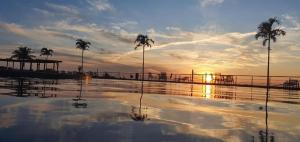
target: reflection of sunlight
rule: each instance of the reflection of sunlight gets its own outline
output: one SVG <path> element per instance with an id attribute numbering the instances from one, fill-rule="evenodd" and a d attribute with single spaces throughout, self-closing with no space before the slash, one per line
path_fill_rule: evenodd
<path id="1" fill-rule="evenodd" d="M 203 85 L 203 94 L 204 92 L 203 96 L 206 98 L 212 98 L 212 86 L 210 85 Z"/>
<path id="2" fill-rule="evenodd" d="M 84 76 L 85 84 L 88 85 L 90 81 L 91 79 L 92 81 L 92 77 L 90 75 L 86 75 Z"/>

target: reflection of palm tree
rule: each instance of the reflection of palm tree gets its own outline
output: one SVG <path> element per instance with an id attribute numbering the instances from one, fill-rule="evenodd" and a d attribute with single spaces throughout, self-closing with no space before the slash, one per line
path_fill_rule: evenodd
<path id="1" fill-rule="evenodd" d="M 270 79 L 269 75 L 270 63 L 270 56 L 271 44 L 271 40 L 276 43 L 278 35 L 279 36 L 283 36 L 287 33 L 280 28 L 274 27 L 275 24 L 280 25 L 280 24 L 279 20 L 275 17 L 276 18 L 271 18 L 267 21 L 261 23 L 258 27 L 258 31 L 256 35 L 255 36 L 256 39 L 262 38 L 263 40 L 263 46 L 265 46 L 268 41 L 268 59 L 267 76 L 267 91 L 266 96 L 267 94 L 267 100 L 269 95 Z"/>
<path id="2" fill-rule="evenodd" d="M 143 120 L 147 119 L 147 114 L 143 114 L 142 111 L 142 100 L 143 94 L 141 93 L 139 104 L 138 113 L 135 112 L 136 107 L 132 106 L 132 108 L 130 116 L 134 121 L 145 121 Z"/>
<path id="3" fill-rule="evenodd" d="M 46 81 L 45 80 L 41 81 L 43 82 L 43 86 L 42 89 L 43 87 L 43 92 L 41 98 L 46 98 Z"/>
<path id="4" fill-rule="evenodd" d="M 53 52 L 55 52 L 51 49 L 46 48 L 42 48 L 41 51 L 40 57 L 41 56 L 46 56 L 46 59 L 44 60 L 48 60 L 48 57 L 53 55 Z M 47 63 L 46 65 L 46 70 L 47 68 Z"/>
<path id="5" fill-rule="evenodd" d="M 90 48 L 91 43 L 83 40 L 81 39 L 77 39 L 76 42 L 76 48 L 81 49 L 82 50 L 81 59 L 81 72 L 83 75 L 83 54 L 85 50 L 88 50 L 89 46 Z"/>
<path id="6" fill-rule="evenodd" d="M 30 88 L 30 84 L 29 81 L 28 81 L 23 78 L 19 78 L 15 81 L 17 81 L 17 85 L 15 86 L 16 88 L 17 97 L 27 97 L 31 95 L 26 91 Z"/>
<path id="7" fill-rule="evenodd" d="M 266 102 L 265 111 L 265 130 L 260 130 L 258 133 L 259 137 L 259 141 L 262 142 L 273 142 L 275 141 L 275 137 L 273 133 L 271 131 L 271 133 L 269 132 L 268 123 L 268 100 L 269 102 L 267 95 L 266 97 L 265 104 Z M 255 141 L 254 138 L 255 140 L 254 136 L 252 136 L 252 140 L 253 142 Z"/>
<path id="8" fill-rule="evenodd" d="M 149 47 L 153 46 L 151 45 L 151 41 L 153 45 L 154 43 L 155 42 L 151 39 L 147 37 L 149 36 L 145 35 L 139 34 L 136 39 L 135 42 L 136 46 L 135 47 L 136 50 L 137 48 L 142 46 L 143 50 L 143 56 L 142 71 L 142 88 L 141 90 L 143 94 L 143 89 L 144 73 L 144 54 L 145 46 Z"/>
<path id="9" fill-rule="evenodd" d="M 73 99 L 74 103 L 73 104 L 74 107 L 79 108 L 86 108 L 87 107 L 87 103 L 84 102 L 82 102 L 87 100 L 83 99 L 82 98 L 82 88 L 83 84 L 82 81 L 83 81 L 81 78 L 80 83 L 80 93 L 78 97 L 76 94 L 76 98 Z"/>
<path id="10" fill-rule="evenodd" d="M 17 47 L 19 48 L 11 53 L 14 54 L 10 57 L 13 59 L 21 60 L 20 66 L 20 70 L 23 70 L 25 64 L 24 63 L 25 60 L 32 60 L 35 56 L 30 54 L 34 53 L 33 52 L 32 49 L 25 46 L 19 46 L 21 47 Z"/>

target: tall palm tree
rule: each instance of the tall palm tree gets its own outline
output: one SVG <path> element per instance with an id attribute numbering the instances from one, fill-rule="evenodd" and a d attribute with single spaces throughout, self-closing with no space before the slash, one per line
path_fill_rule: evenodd
<path id="1" fill-rule="evenodd" d="M 85 41 L 81 39 L 77 39 L 76 42 L 76 48 L 81 49 L 82 51 L 81 65 L 82 66 L 77 68 L 80 70 L 81 70 L 80 86 L 80 94 L 77 99 L 80 100 L 81 100 L 82 93 L 83 79 L 83 72 L 84 74 L 83 67 L 83 54 L 85 50 L 88 50 L 89 46 L 90 48 L 91 43 L 87 41 Z"/>
<path id="2" fill-rule="evenodd" d="M 32 49 L 25 46 L 21 46 L 19 47 L 18 48 L 18 49 L 13 51 L 12 53 L 13 55 L 12 54 L 11 59 L 14 59 L 21 60 L 20 63 L 20 70 L 23 70 L 25 63 L 24 64 L 25 60 L 33 60 L 31 59 L 35 58 L 35 56 L 31 54 L 33 53 Z"/>
<path id="3" fill-rule="evenodd" d="M 48 60 L 48 57 L 53 55 L 54 51 L 51 49 L 46 48 L 42 48 L 41 51 L 40 57 L 41 56 L 46 56 L 46 59 L 44 60 Z M 47 65 L 46 63 L 46 67 L 47 69 Z"/>
<path id="4" fill-rule="evenodd" d="M 146 35 L 139 34 L 136 39 L 134 43 L 136 44 L 135 49 L 135 51 L 138 47 L 142 47 L 143 51 L 143 56 L 142 71 L 142 81 L 141 92 L 143 95 L 143 89 L 144 73 L 144 54 L 145 46 L 152 48 L 151 47 L 153 43 L 154 45 L 154 40 L 151 39 Z"/>
<path id="5" fill-rule="evenodd" d="M 89 46 L 90 48 L 91 43 L 87 41 L 85 41 L 81 39 L 77 39 L 76 42 L 76 48 L 83 50 L 82 51 L 81 67 L 81 72 L 83 75 L 83 55 L 85 50 L 88 50 Z"/>
<path id="6" fill-rule="evenodd" d="M 142 47 L 143 49 L 143 57 L 142 72 L 142 76 L 143 74 L 142 79 L 143 81 L 144 79 L 144 51 L 146 46 L 151 48 L 152 44 L 154 44 L 154 41 L 151 39 L 147 37 L 149 36 L 145 35 L 139 34 L 136 39 L 135 42 L 136 46 L 135 47 L 135 51 L 138 47 Z"/>
<path id="7" fill-rule="evenodd" d="M 280 20 L 279 22 L 278 18 L 274 17 L 275 18 L 270 18 L 266 21 L 261 23 L 258 27 L 258 31 L 256 35 L 255 36 L 256 39 L 262 38 L 263 40 L 263 46 L 266 46 L 267 43 L 268 47 L 268 57 L 267 76 L 267 85 L 266 102 L 265 107 L 266 113 L 267 115 L 268 107 L 267 109 L 267 104 L 269 96 L 270 80 L 270 56 L 271 44 L 271 40 L 276 43 L 278 35 L 279 36 L 283 36 L 287 33 L 279 27 L 278 27 L 280 24 Z M 266 139 L 268 142 L 268 133 L 267 129 L 268 129 L 266 126 L 266 135 L 267 135 Z M 268 117 L 266 114 L 266 125 L 267 123 Z"/>

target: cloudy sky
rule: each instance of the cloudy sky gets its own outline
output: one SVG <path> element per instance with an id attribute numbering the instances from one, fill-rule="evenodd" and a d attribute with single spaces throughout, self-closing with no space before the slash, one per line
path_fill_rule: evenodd
<path id="1" fill-rule="evenodd" d="M 146 50 L 146 70 L 153 72 L 168 71 L 166 72 L 190 73 L 193 68 L 197 73 L 208 72 L 238 74 L 265 74 L 267 48 L 262 47 L 261 40 L 255 40 L 256 27 L 262 22 L 273 16 L 278 17 L 282 23 L 281 28 L 287 31 L 287 36 L 278 39 L 276 43 L 272 44 L 271 63 L 272 75 L 300 75 L 300 1 L 289 0 L 172 0 L 55 0 L 2 0 L 0 7 L 0 58 L 10 57 L 11 52 L 21 44 L 32 48 L 38 57 L 41 47 L 52 48 L 55 52 L 53 59 L 63 60 L 62 70 L 76 70 L 80 60 L 80 50 L 75 48 L 75 40 L 81 38 L 90 41 L 92 45 L 89 51 L 85 52 L 85 65 L 88 70 L 114 71 L 135 72 L 141 71 L 142 50 L 134 50 L 133 39 L 140 33 L 149 35 L 155 42 L 155 46 Z"/>

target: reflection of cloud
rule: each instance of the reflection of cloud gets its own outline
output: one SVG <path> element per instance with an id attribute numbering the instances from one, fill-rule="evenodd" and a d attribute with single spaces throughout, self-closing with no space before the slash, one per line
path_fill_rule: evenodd
<path id="1" fill-rule="evenodd" d="M 1 119 L 0 124 L 0 128 L 8 128 L 13 126 L 14 124 L 15 126 L 16 117 L 16 113 L 10 112 L 11 113 L 7 113 L 3 114 L 3 112 L 0 116 L 0 121 Z"/>

